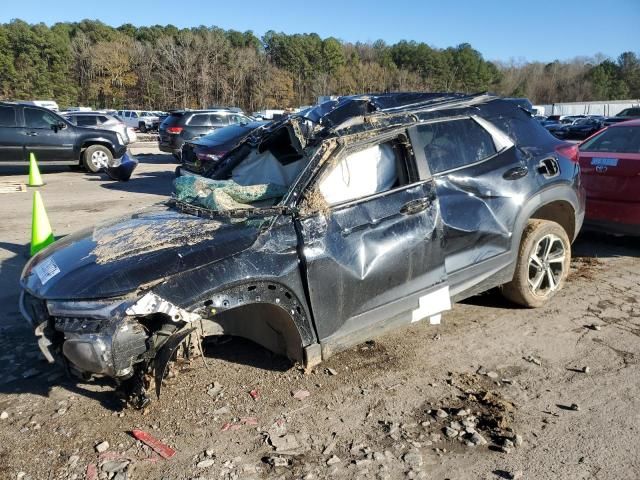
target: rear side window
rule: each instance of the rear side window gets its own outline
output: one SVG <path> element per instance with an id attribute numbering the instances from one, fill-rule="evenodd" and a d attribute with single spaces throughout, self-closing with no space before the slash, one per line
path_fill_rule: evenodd
<path id="1" fill-rule="evenodd" d="M 49 128 L 54 125 L 58 123 L 58 119 L 52 114 L 46 111 L 30 108 L 24 108 L 25 124 L 26 126 L 32 128 Z"/>
<path id="2" fill-rule="evenodd" d="M 583 144 L 579 148 L 581 151 L 594 152 L 629 153 L 640 153 L 640 127 L 611 127 L 601 133 Z"/>
<path id="3" fill-rule="evenodd" d="M 210 123 L 212 126 L 227 125 L 229 124 L 229 120 L 228 116 L 224 115 L 210 114 Z"/>
<path id="4" fill-rule="evenodd" d="M 190 126 L 211 126 L 209 115 L 210 114 L 196 114 L 191 118 L 189 122 L 188 122 Z"/>
<path id="5" fill-rule="evenodd" d="M 110 120 L 109 119 L 109 118 L 105 116 L 98 116 L 97 118 L 96 116 L 97 122 L 98 124 L 102 124 Z"/>
<path id="6" fill-rule="evenodd" d="M 16 119 L 15 108 L 10 106 L 0 106 L 0 126 L 5 127 L 15 127 L 17 124 Z"/>
<path id="7" fill-rule="evenodd" d="M 490 134 L 476 122 L 470 119 L 450 121 L 419 125 L 416 130 L 422 141 L 424 152 L 432 174 L 435 174 L 462 167 L 482 160 L 496 154 L 496 147 Z"/>
<path id="8" fill-rule="evenodd" d="M 183 113 L 174 112 L 169 115 L 162 123 L 163 127 L 167 127 L 179 125 L 182 121 L 183 117 Z"/>
<path id="9" fill-rule="evenodd" d="M 76 125 L 81 126 L 96 126 L 96 117 L 92 115 L 82 115 L 76 117 Z"/>

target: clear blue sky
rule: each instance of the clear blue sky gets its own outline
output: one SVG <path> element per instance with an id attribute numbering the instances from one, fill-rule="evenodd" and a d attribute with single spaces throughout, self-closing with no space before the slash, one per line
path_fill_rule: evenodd
<path id="1" fill-rule="evenodd" d="M 259 36 L 270 29 L 287 33 L 317 32 L 322 37 L 333 36 L 346 41 L 373 41 L 381 37 L 390 44 L 402 39 L 421 41 L 441 48 L 469 42 L 489 60 L 523 59 L 547 61 L 601 53 L 614 57 L 624 51 L 640 51 L 640 0 L 502 0 L 442 0 L 437 2 L 414 0 L 296 0 L 240 0 L 230 1 L 158 0 L 154 1 L 130 0 L 3 0 L 0 9 L 0 22 L 7 22 L 14 18 L 49 24 L 61 21 L 77 21 L 85 18 L 98 19 L 114 27 L 127 22 L 136 25 L 173 24 L 179 27 L 214 25 L 227 29 L 252 30 Z"/>

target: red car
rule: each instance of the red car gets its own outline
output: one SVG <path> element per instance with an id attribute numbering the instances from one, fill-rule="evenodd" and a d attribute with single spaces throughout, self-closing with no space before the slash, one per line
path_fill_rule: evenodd
<path id="1" fill-rule="evenodd" d="M 640 235 L 640 120 L 632 120 L 612 125 L 594 134 L 579 146 L 579 158 L 583 182 L 587 195 L 585 227 L 613 233 L 627 235 Z"/>

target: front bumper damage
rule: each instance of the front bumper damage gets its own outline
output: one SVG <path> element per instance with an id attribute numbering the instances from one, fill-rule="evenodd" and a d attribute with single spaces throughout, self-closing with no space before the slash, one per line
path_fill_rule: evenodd
<path id="1" fill-rule="evenodd" d="M 104 376 L 113 378 L 124 387 L 125 392 L 134 405 L 141 407 L 148 403 L 143 378 L 145 374 L 154 372 L 156 393 L 159 398 L 162 381 L 168 365 L 177 349 L 187 337 L 195 331 L 201 316 L 185 310 L 150 292 L 138 298 L 122 298 L 94 301 L 45 301 L 23 291 L 20 298 L 20 311 L 34 328 L 40 349 L 49 363 L 60 362 L 69 372 L 86 379 L 92 376 Z"/>

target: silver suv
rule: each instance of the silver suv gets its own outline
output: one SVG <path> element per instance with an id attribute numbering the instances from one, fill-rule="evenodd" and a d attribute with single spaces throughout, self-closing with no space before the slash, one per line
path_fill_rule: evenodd
<path id="1" fill-rule="evenodd" d="M 98 128 L 113 131 L 119 134 L 124 140 L 126 144 L 136 141 L 135 132 L 127 128 L 124 122 L 115 115 L 100 111 L 87 111 L 83 112 L 63 112 L 62 116 L 73 124 L 80 127 Z"/>

